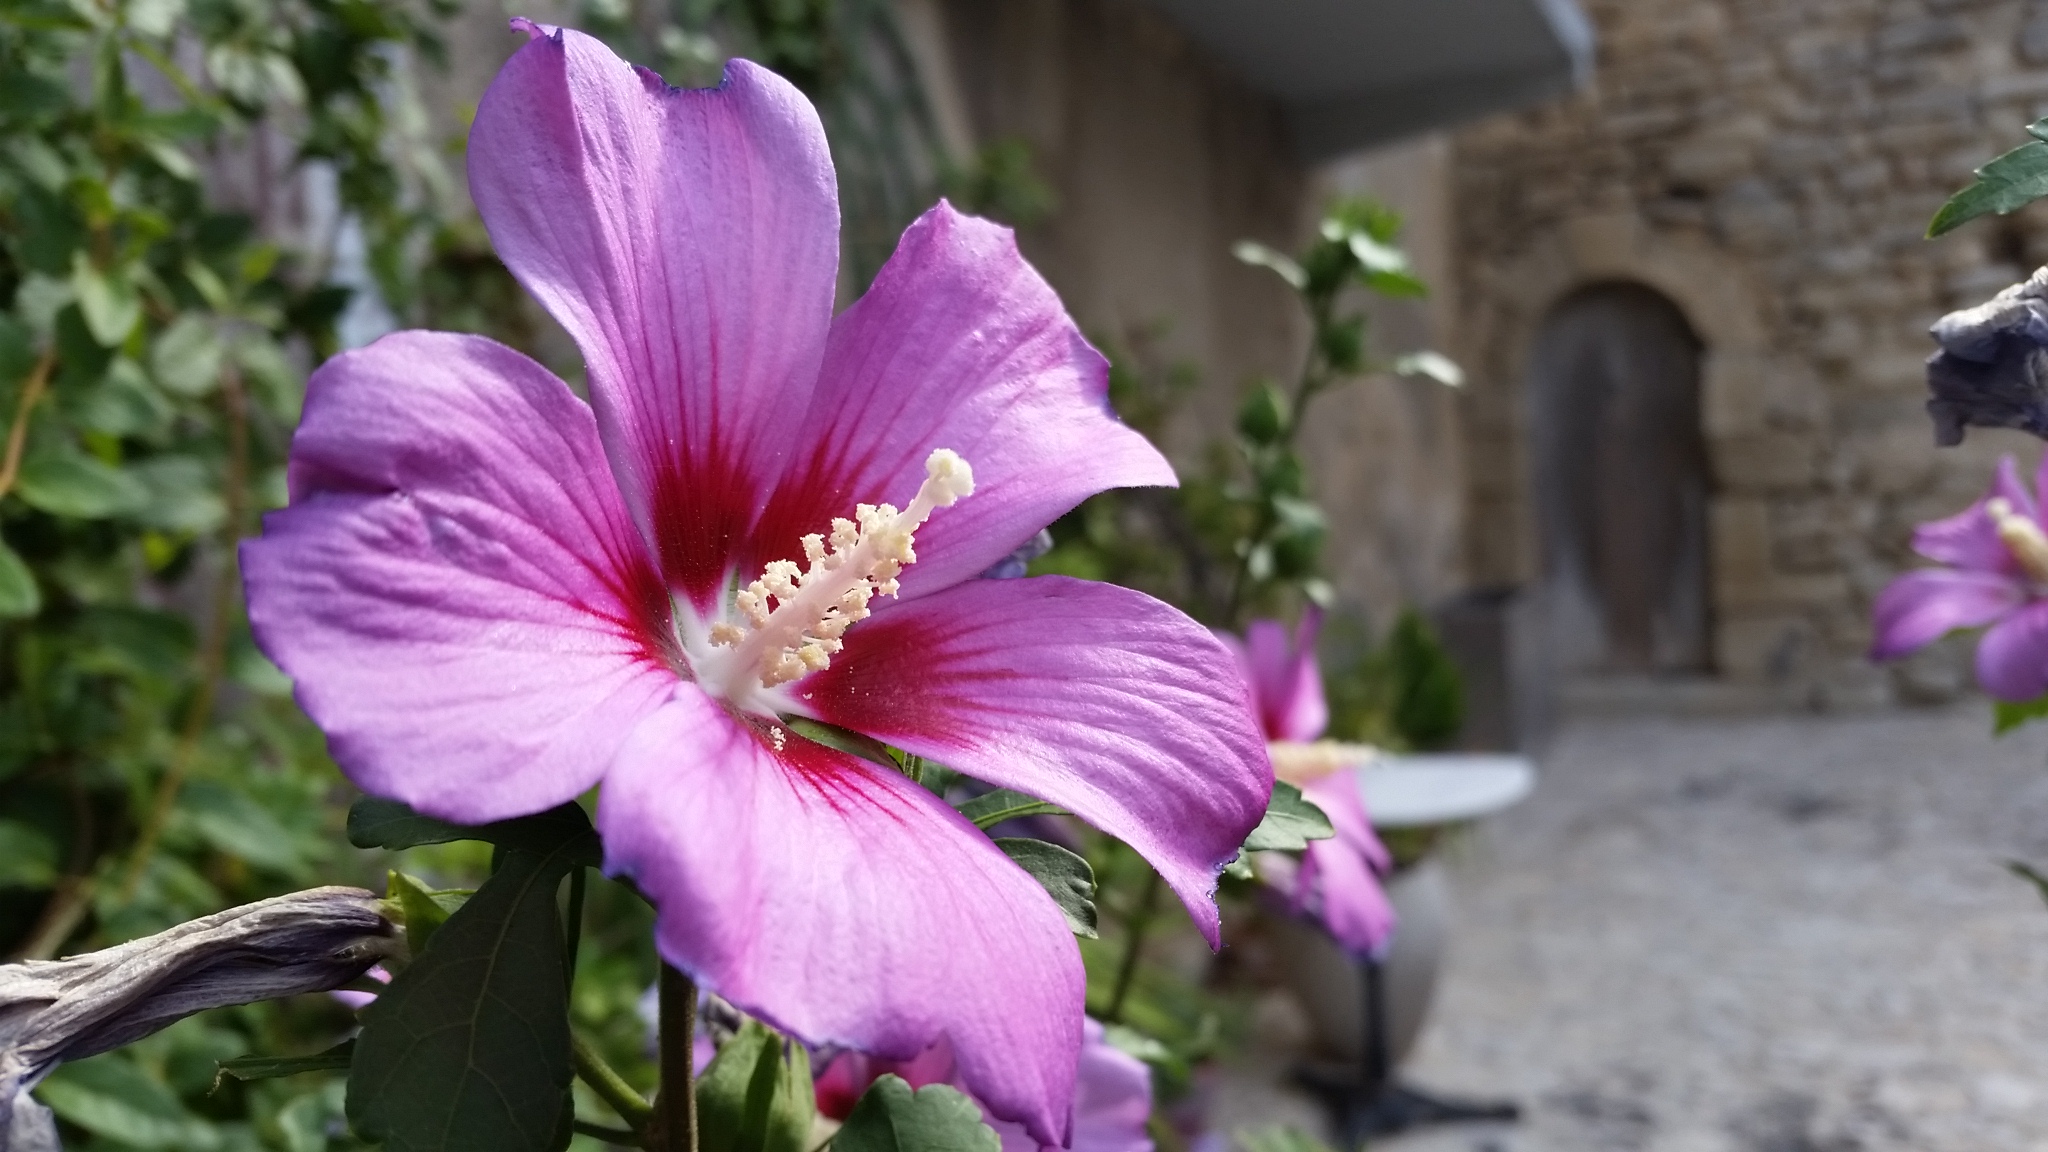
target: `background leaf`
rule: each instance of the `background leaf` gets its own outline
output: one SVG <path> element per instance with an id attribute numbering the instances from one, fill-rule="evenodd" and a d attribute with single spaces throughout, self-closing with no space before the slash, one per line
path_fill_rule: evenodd
<path id="1" fill-rule="evenodd" d="M 499 869 L 434 935 L 431 943 L 362 1014 L 363 1027 L 350 1071 L 347 1110 L 351 1125 L 366 1139 L 383 1141 L 388 1152 L 553 1152 L 564 1145 L 573 1114 L 565 948 L 555 897 L 561 881 L 576 863 L 569 840 L 547 854 L 508 850 Z"/>
<path id="2" fill-rule="evenodd" d="M 26 503 L 45 512 L 80 519 L 103 519 L 134 510 L 145 501 L 147 494 L 134 478 L 96 458 L 73 451 L 42 454 L 24 462 L 19 472 L 16 491 Z"/>
<path id="3" fill-rule="evenodd" d="M 2009 213 L 2048 194 L 2048 144 L 2037 139 L 2022 145 L 1994 159 L 1975 171 L 1975 181 L 1944 202 L 1930 223 L 1926 234 L 1929 239 L 1938 236 L 1982 215 Z"/>
<path id="4" fill-rule="evenodd" d="M 14 551 L 0 541 L 0 618 L 22 618 L 34 616 L 41 608 L 41 595 L 33 574 Z"/>
<path id="5" fill-rule="evenodd" d="M 957 806 L 960 813 L 984 831 L 1007 820 L 1036 815 L 1065 815 L 1066 810 L 1020 792 L 1004 789 L 998 789 L 966 801 Z"/>
<path id="6" fill-rule="evenodd" d="M 1297 786 L 1276 780 L 1265 816 L 1244 842 L 1245 851 L 1298 850 L 1306 848 L 1309 842 L 1334 836 L 1334 830 L 1328 818 L 1319 807 L 1305 798 Z"/>
<path id="7" fill-rule="evenodd" d="M 400 802 L 365 795 L 350 807 L 346 831 L 351 844 L 359 848 L 382 848 L 395 851 L 418 846 L 465 840 L 485 841 L 503 848 L 546 854 L 563 848 L 575 863 L 593 868 L 601 865 L 600 847 L 586 813 L 574 801 L 535 815 L 479 826 L 458 825 L 419 814 Z"/>
<path id="8" fill-rule="evenodd" d="M 808 1051 L 756 1021 L 748 1020 L 720 1049 L 698 1083 L 699 1132 L 701 1152 L 806 1152 L 815 1112 L 814 1091 Z"/>
<path id="9" fill-rule="evenodd" d="M 1032 838 L 995 838 L 994 843 L 1043 886 L 1065 915 L 1070 929 L 1078 935 L 1091 938 L 1097 936 L 1097 910 L 1093 902 L 1094 876 L 1092 868 L 1085 859 L 1058 845 Z"/>
<path id="10" fill-rule="evenodd" d="M 913 1091 L 901 1077 L 886 1074 L 868 1088 L 833 1140 L 833 1152 L 1000 1152 L 1001 1140 L 982 1120 L 980 1110 L 968 1096 L 946 1085 L 932 1084 Z"/>

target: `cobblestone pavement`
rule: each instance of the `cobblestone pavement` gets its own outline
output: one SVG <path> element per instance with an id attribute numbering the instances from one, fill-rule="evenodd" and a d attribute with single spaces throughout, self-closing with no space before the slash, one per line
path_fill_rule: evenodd
<path id="1" fill-rule="evenodd" d="M 1452 852 L 1457 918 L 1437 1008 L 1407 1075 L 1432 1089 L 1520 1098 L 1527 1116 L 1518 1126 L 1430 1133 L 1376 1144 L 1383 1152 L 2022 1152 L 2048 1148 L 2048 907 L 2000 863 L 2017 856 L 2048 864 L 2048 724 L 1994 741 L 1984 704 L 1944 711 L 1837 717 L 1594 719 L 1570 723 L 1547 753 L 1537 795 L 1468 838 Z"/>

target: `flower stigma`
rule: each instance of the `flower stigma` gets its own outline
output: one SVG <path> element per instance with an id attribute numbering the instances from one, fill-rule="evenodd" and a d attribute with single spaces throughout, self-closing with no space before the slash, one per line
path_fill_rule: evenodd
<path id="1" fill-rule="evenodd" d="M 812 534 L 802 537 L 808 571 L 788 559 L 769 562 L 760 578 L 736 592 L 733 603 L 738 619 L 715 622 L 709 630 L 709 642 L 726 653 L 700 682 L 737 704 L 760 688 L 773 688 L 825 668 L 842 648 L 845 631 L 871 613 L 870 603 L 876 595 L 896 596 L 901 569 L 917 560 L 912 537 L 935 509 L 950 506 L 975 490 L 971 466 L 955 452 L 941 447 L 926 459 L 926 478 L 908 507 L 899 511 L 892 505 L 857 505 L 854 519 L 834 518 L 829 535 Z"/>
<path id="2" fill-rule="evenodd" d="M 2000 540 L 2013 555 L 2029 579 L 2038 585 L 2048 585 L 2048 537 L 2033 518 L 2017 512 L 2006 498 L 1994 497 L 1986 502 L 1986 511 L 1993 521 Z"/>

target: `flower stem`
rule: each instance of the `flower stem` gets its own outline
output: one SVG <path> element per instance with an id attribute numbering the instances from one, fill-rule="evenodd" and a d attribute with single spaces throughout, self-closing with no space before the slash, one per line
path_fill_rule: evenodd
<path id="1" fill-rule="evenodd" d="M 576 1074 L 637 1133 L 642 1132 L 655 1111 L 582 1037 L 571 1032 L 571 1051 Z"/>
<path id="2" fill-rule="evenodd" d="M 660 1030 L 659 1043 L 660 1087 L 655 1102 L 656 1116 L 647 1146 L 655 1152 L 697 1152 L 698 1130 L 694 1094 L 694 1031 L 697 1012 L 697 988 L 687 975 L 664 962 L 659 979 Z"/>
<path id="3" fill-rule="evenodd" d="M 1145 937 L 1154 918 L 1156 906 L 1164 882 L 1156 871 L 1151 871 L 1138 904 L 1127 922 L 1125 950 L 1121 958 L 1111 998 L 1103 1017 L 1106 1023 L 1121 1023 L 1123 1007 L 1133 984 Z"/>
<path id="4" fill-rule="evenodd" d="M 35 406 L 44 393 L 56 359 L 56 353 L 52 349 L 42 355 L 26 380 L 17 403 L 15 415 L 6 435 L 4 456 L 0 456 L 0 497 L 10 491 L 19 473 L 30 417 Z"/>

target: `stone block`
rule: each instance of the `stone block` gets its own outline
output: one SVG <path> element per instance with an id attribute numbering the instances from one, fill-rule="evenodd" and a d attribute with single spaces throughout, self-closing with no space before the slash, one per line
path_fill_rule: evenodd
<path id="1" fill-rule="evenodd" d="M 1747 493 L 1793 489 L 1811 485 L 1817 477 L 1818 446 L 1807 437 L 1792 433 L 1764 431 L 1745 435 L 1712 437 L 1707 444 L 1715 481 L 1722 491 Z"/>
<path id="2" fill-rule="evenodd" d="M 1738 682 L 1758 684 L 1781 684 L 1793 679 L 1818 643 L 1810 623 L 1794 614 L 1767 614 L 1722 619 L 1714 629 L 1715 665 L 1724 677 Z"/>

